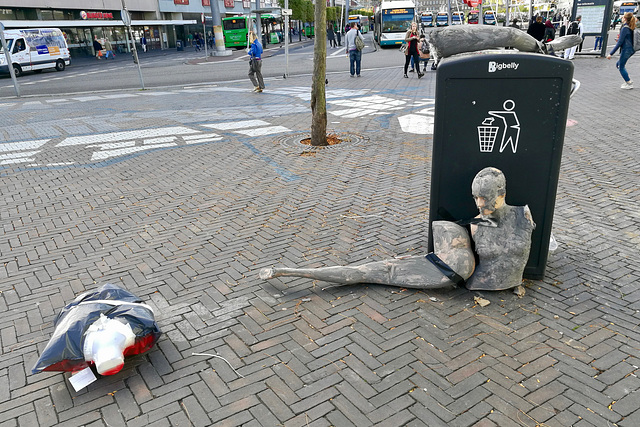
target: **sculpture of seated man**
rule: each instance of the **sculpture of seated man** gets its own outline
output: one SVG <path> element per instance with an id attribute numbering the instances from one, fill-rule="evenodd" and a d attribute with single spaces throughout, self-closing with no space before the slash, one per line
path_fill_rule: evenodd
<path id="1" fill-rule="evenodd" d="M 471 224 L 471 234 L 475 244 L 475 250 L 478 255 L 479 263 L 473 275 L 466 283 L 467 288 L 471 290 L 500 290 L 509 289 L 520 285 L 522 281 L 522 275 L 528 259 L 531 245 L 531 236 L 535 226 L 528 206 L 511 206 L 505 203 L 506 191 L 506 180 L 503 173 L 495 168 L 489 167 L 480 171 L 473 180 L 472 187 L 472 194 L 480 213 L 477 218 L 484 220 L 476 224 Z"/>
<path id="2" fill-rule="evenodd" d="M 267 268 L 260 271 L 260 278 L 267 279 L 284 276 L 302 277 L 342 284 L 355 284 L 359 283 L 380 284 L 420 289 L 431 289 L 463 284 L 468 278 L 468 289 L 495 290 L 508 289 L 519 285 L 528 257 L 534 225 L 528 207 L 512 207 L 505 203 L 506 181 L 502 172 L 495 168 L 485 168 L 477 174 L 473 181 L 472 192 L 480 213 L 471 229 L 478 253 L 479 263 L 477 269 L 468 233 L 462 226 L 446 221 L 433 221 L 432 226 L 434 252 L 425 256 L 407 256 L 353 266 L 340 266 L 313 268 Z"/>

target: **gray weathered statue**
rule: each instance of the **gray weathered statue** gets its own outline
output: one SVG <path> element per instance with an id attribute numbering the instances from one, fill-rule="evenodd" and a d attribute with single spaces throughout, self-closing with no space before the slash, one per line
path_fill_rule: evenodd
<path id="1" fill-rule="evenodd" d="M 511 47 L 523 52 L 530 52 L 548 54 L 552 54 L 556 51 L 579 45 L 582 41 L 581 37 L 577 35 L 570 35 L 561 37 L 549 42 L 540 42 L 522 30 L 512 27 L 505 27 L 482 25 L 458 25 L 460 26 L 443 27 L 437 28 L 430 32 L 429 42 L 432 53 L 439 59 L 462 53 L 498 48 Z"/>
<path id="2" fill-rule="evenodd" d="M 523 272 L 528 259 L 531 245 L 531 236 L 535 226 L 528 206 L 511 206 L 505 203 L 506 191 L 506 181 L 503 173 L 495 168 L 489 167 L 480 171 L 473 180 L 472 187 L 472 194 L 480 213 L 477 218 L 482 219 L 480 223 L 471 225 L 471 232 L 479 262 L 475 272 L 467 282 L 466 287 L 471 290 L 500 290 L 513 288 L 521 284 Z"/>
<path id="3" fill-rule="evenodd" d="M 528 206 L 515 207 L 505 204 L 506 180 L 501 171 L 495 168 L 485 168 L 477 174 L 472 183 L 472 194 L 480 212 L 471 229 L 479 259 L 479 265 L 475 267 L 475 259 L 466 229 L 452 222 L 435 220 L 432 224 L 434 252 L 425 256 L 408 256 L 351 266 L 340 266 L 313 268 L 267 268 L 260 271 L 260 278 L 267 279 L 284 276 L 302 277 L 342 284 L 371 283 L 421 289 L 431 289 L 463 284 L 467 279 L 466 287 L 473 290 L 504 290 L 520 285 L 531 245 L 531 233 L 535 227 Z"/>

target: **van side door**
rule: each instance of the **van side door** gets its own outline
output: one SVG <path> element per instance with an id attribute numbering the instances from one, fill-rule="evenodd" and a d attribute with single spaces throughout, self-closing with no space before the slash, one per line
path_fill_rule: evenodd
<path id="1" fill-rule="evenodd" d="M 29 49 L 24 38 L 18 37 L 13 41 L 13 46 L 11 51 L 11 55 L 13 63 L 18 63 L 24 71 L 28 71 L 31 67 L 31 63 Z"/>

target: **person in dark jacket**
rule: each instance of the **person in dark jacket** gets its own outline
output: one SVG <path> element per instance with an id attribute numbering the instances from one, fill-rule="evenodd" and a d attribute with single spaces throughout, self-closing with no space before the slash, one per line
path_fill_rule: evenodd
<path id="1" fill-rule="evenodd" d="M 93 46 L 95 53 L 96 58 L 99 60 L 101 55 L 101 52 L 103 48 L 100 42 L 98 41 L 97 36 L 94 36 L 93 45 Z"/>
<path id="2" fill-rule="evenodd" d="M 335 37 L 335 33 L 333 28 L 333 24 L 329 24 L 329 26 L 327 30 L 327 37 L 329 42 L 329 46 L 334 48 L 337 47 Z"/>
<path id="3" fill-rule="evenodd" d="M 624 82 L 621 87 L 623 89 L 633 89 L 633 83 L 626 69 L 626 64 L 628 60 L 635 52 L 633 46 L 633 41 L 634 31 L 636 27 L 636 19 L 632 12 L 628 12 L 623 15 L 621 28 L 618 41 L 607 57 L 607 59 L 611 59 L 612 55 L 620 48 L 620 59 L 617 61 L 616 66 L 624 80 Z"/>
<path id="4" fill-rule="evenodd" d="M 547 19 L 545 23 L 545 31 L 543 40 L 546 42 L 551 41 L 555 39 L 555 34 L 556 30 L 551 21 Z"/>
<path id="5" fill-rule="evenodd" d="M 535 21 L 528 27 L 527 33 L 537 40 L 542 41 L 544 37 L 546 27 L 545 26 L 542 21 L 542 16 L 537 16 Z"/>

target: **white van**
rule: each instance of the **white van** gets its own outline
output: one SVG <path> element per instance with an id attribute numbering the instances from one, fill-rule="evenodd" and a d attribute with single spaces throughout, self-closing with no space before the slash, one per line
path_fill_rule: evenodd
<path id="1" fill-rule="evenodd" d="M 13 67 L 16 77 L 27 71 L 40 72 L 44 69 L 54 68 L 58 71 L 63 71 L 70 62 L 70 56 L 68 47 L 62 31 L 56 28 L 44 28 L 40 29 L 27 29 L 5 30 L 4 36 L 10 51 Z M 10 74 L 6 61 L 6 57 L 3 50 L 0 50 L 0 74 Z"/>

